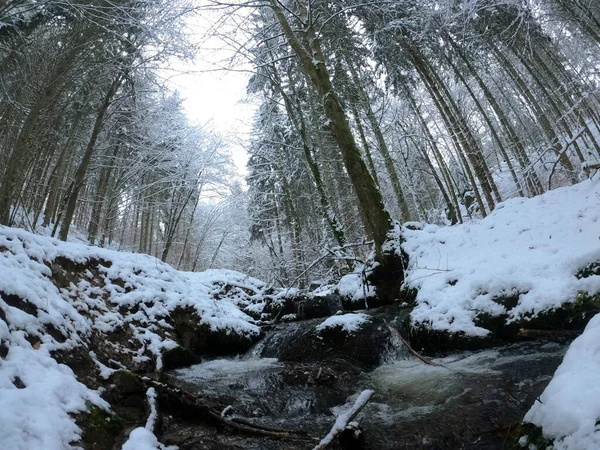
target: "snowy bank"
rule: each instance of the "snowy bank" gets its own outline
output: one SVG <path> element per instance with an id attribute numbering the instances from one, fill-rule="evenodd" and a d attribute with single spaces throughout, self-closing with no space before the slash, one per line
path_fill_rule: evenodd
<path id="1" fill-rule="evenodd" d="M 103 411 L 110 407 L 88 379 L 110 377 L 116 367 L 149 372 L 161 370 L 163 353 L 181 344 L 174 317 L 176 312 L 209 333 L 253 341 L 260 335 L 260 328 L 240 308 L 260 297 L 265 284 L 237 272 L 212 270 L 204 273 L 188 273 L 180 272 L 150 256 L 119 252 L 37 236 L 22 230 L 0 227 L 0 423 L 0 448 L 20 450 L 45 448 L 49 450 L 72 448 L 83 434 L 72 415 L 88 410 L 91 404 Z M 74 355 L 87 358 L 98 373 L 96 377 L 78 380 L 73 370 L 60 361 Z"/>
<path id="2" fill-rule="evenodd" d="M 418 288 L 417 305 L 412 313 L 412 323 L 436 330 L 454 333 L 462 332 L 472 336 L 485 336 L 489 331 L 477 323 L 477 317 L 484 313 L 492 317 L 506 315 L 506 322 L 527 320 L 537 316 L 542 312 L 555 309 L 566 303 L 574 303 L 579 291 L 592 295 L 600 293 L 600 275 L 592 273 L 582 277 L 579 271 L 600 260 L 600 182 L 588 180 L 573 186 L 557 189 L 531 199 L 515 198 L 503 202 L 485 219 L 451 227 L 425 225 L 421 230 L 405 227 L 403 231 L 406 242 L 402 245 L 410 259 L 406 281 L 409 287 Z"/>
<path id="3" fill-rule="evenodd" d="M 590 321 L 583 334 L 572 343 L 563 360 L 543 394 L 526 415 L 524 420 L 541 428 L 545 438 L 554 440 L 553 445 L 556 450 L 583 450 L 600 448 L 600 314 Z M 521 441 L 526 445 L 526 438 Z"/>

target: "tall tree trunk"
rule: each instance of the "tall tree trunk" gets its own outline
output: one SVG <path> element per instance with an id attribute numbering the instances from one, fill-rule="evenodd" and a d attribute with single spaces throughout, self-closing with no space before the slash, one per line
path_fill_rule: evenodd
<path id="1" fill-rule="evenodd" d="M 525 180 L 532 195 L 543 194 L 543 187 L 532 166 L 523 144 L 507 116 L 488 86 L 483 80 L 479 73 L 460 47 L 450 36 L 446 35 L 446 38 L 468 69 L 471 75 L 476 80 L 486 99 L 506 133 L 521 168 L 524 172 Z"/>
<path id="2" fill-rule="evenodd" d="M 330 129 L 339 147 L 345 166 L 356 192 L 362 217 L 367 231 L 374 241 L 376 254 L 381 257 L 383 244 L 391 227 L 391 220 L 384 206 L 381 195 L 361 157 L 342 107 L 332 85 L 330 75 L 325 63 L 325 59 L 316 33 L 312 26 L 303 0 L 299 0 L 300 16 L 306 25 L 305 31 L 309 48 L 306 48 L 296 35 L 276 0 L 270 0 L 270 4 L 287 40 L 321 97 L 325 114 L 330 122 Z"/>
<path id="3" fill-rule="evenodd" d="M 68 196 L 68 201 L 59 236 L 61 240 L 66 241 L 68 236 L 69 231 L 80 191 L 84 184 L 87 171 L 89 165 L 95 148 L 96 142 L 101 130 L 107 112 L 111 102 L 119 87 L 123 79 L 122 74 L 118 74 L 113 81 L 108 90 L 101 106 L 98 112 L 87 147 L 82 160 L 78 168 L 73 181 L 71 190 Z"/>
<path id="4" fill-rule="evenodd" d="M 401 216 L 403 221 L 411 221 L 410 212 L 395 168 L 386 142 L 377 119 L 374 113 L 367 95 L 363 87 L 359 76 L 352 62 L 349 57 L 345 55 L 346 64 L 352 77 L 352 80 L 357 90 L 360 101 L 366 114 L 373 133 L 377 142 L 378 149 L 382 157 L 394 192 Z"/>

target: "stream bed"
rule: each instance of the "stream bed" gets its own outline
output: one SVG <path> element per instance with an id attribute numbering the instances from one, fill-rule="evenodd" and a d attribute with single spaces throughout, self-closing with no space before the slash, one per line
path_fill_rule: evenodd
<path id="1" fill-rule="evenodd" d="M 169 373 L 171 381 L 189 391 L 217 402 L 227 417 L 240 417 L 264 426 L 306 432 L 306 439 L 288 440 L 220 433 L 218 429 L 196 425 L 171 425 L 163 437 L 164 443 L 179 445 L 181 450 L 208 449 L 311 449 L 331 428 L 336 416 L 350 408 L 361 390 L 374 389 L 375 395 L 357 418 L 363 433 L 358 441 L 351 440 L 345 448 L 370 449 L 490 449 L 513 448 L 518 426 L 526 412 L 547 385 L 568 347 L 568 342 L 529 341 L 481 351 L 455 353 L 431 360 L 435 365 L 429 365 L 399 348 L 384 363 L 369 372 L 342 358 L 306 363 L 282 362 L 275 358 L 263 358 L 264 347 L 234 359 L 215 359 Z"/>

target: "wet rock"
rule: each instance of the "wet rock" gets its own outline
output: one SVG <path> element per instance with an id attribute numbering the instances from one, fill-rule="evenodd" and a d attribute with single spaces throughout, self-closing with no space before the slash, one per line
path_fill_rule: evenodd
<path id="1" fill-rule="evenodd" d="M 326 317 L 330 316 L 342 309 L 342 303 L 339 295 L 326 295 L 328 296 L 306 297 L 296 302 L 295 307 L 295 312 L 298 318 L 302 320 Z"/>
<path id="2" fill-rule="evenodd" d="M 245 352 L 260 338 L 260 334 L 241 334 L 232 329 L 220 330 L 213 330 L 209 325 L 201 323 L 195 311 L 190 308 L 186 309 L 177 309 L 171 315 L 177 341 L 184 348 L 198 355 L 204 355 L 219 356 L 237 354 Z"/>
<path id="3" fill-rule="evenodd" d="M 281 361 L 302 362 L 312 362 L 341 359 L 368 370 L 373 368 L 382 363 L 389 352 L 393 347 L 393 335 L 386 323 L 381 318 L 372 317 L 356 331 L 350 332 L 341 327 L 326 328 L 318 332 L 313 321 L 311 327 L 307 329 L 303 327 L 298 328 L 297 332 L 287 336 L 280 344 L 277 356 Z"/>
<path id="4" fill-rule="evenodd" d="M 173 348 L 163 351 L 162 355 L 163 367 L 164 371 L 188 366 L 200 363 L 201 361 L 201 357 L 188 349 L 178 346 Z"/>

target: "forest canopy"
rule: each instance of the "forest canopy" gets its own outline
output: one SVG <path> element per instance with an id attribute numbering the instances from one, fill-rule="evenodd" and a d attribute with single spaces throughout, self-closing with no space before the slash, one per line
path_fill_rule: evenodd
<path id="1" fill-rule="evenodd" d="M 219 265 L 241 270 L 282 285 L 307 286 L 311 281 L 335 278 L 367 260 L 374 244 L 377 259 L 395 222 L 419 221 L 450 225 L 488 216 L 500 202 L 514 196 L 531 197 L 594 175 L 600 164 L 600 120 L 599 99 L 600 5 L 584 0 L 356 1 L 284 0 L 218 1 L 142 1 L 8 0 L 0 8 L 0 223 L 66 239 L 70 236 L 98 245 L 152 254 L 185 270 L 200 270 Z M 160 74 L 176 58 L 192 58 L 201 42 L 190 38 L 189 25 L 208 15 L 215 20 L 203 38 L 218 39 L 233 52 L 227 68 L 251 71 L 247 95 L 257 105 L 251 140 L 245 144 L 249 154 L 246 185 L 237 182 L 224 138 L 187 120 L 181 99 Z M 218 192 L 219 201 L 205 201 L 208 192 Z"/>

